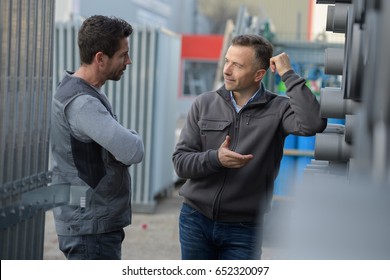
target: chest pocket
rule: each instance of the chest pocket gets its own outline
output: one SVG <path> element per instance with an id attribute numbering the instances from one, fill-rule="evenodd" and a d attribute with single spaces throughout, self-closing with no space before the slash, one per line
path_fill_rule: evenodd
<path id="1" fill-rule="evenodd" d="M 197 122 L 200 130 L 203 148 L 204 151 L 210 149 L 218 149 L 225 139 L 229 132 L 229 128 L 231 125 L 231 121 L 208 120 L 201 120 Z"/>

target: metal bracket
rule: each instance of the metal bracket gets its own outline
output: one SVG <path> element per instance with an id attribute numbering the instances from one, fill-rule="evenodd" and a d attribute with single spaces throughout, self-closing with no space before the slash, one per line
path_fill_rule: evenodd
<path id="1" fill-rule="evenodd" d="M 1 209 L 0 210 L 0 229 L 8 228 L 11 225 L 16 224 L 33 216 L 39 211 L 46 211 L 58 206 L 67 205 L 73 205 L 82 207 L 86 207 L 85 200 L 86 202 L 86 195 L 89 187 L 85 186 L 72 186 L 69 184 L 55 184 L 46 187 L 42 187 L 22 194 L 21 197 L 20 203 L 14 204 Z"/>

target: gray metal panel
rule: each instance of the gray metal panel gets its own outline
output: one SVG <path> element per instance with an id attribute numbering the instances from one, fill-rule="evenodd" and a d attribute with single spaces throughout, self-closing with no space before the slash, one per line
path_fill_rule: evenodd
<path id="1" fill-rule="evenodd" d="M 0 206 L 1 221 L 0 240 L 1 247 L 0 254 L 1 259 L 41 259 L 43 255 L 44 211 L 39 209 L 30 215 L 21 215 L 24 209 L 20 202 L 22 195 L 32 190 L 45 187 L 50 180 L 50 175 L 48 171 L 48 153 L 50 112 L 52 81 L 52 52 L 54 17 L 54 0 L 14 1 L 0 1 L 1 20 L 0 49 L 1 54 L 0 99 L 1 106 L 0 137 Z"/>
<path id="2" fill-rule="evenodd" d="M 181 37 L 160 29 L 158 36 L 157 64 L 156 79 L 156 89 L 154 95 L 155 102 L 153 121 L 153 133 L 152 144 L 153 158 L 150 176 L 150 180 L 153 191 L 151 195 L 155 196 L 163 191 L 172 187 L 173 173 L 172 154 L 174 150 L 175 140 L 175 131 L 178 117 L 177 106 L 178 82 L 180 74 L 180 59 L 179 55 L 181 48 Z"/>

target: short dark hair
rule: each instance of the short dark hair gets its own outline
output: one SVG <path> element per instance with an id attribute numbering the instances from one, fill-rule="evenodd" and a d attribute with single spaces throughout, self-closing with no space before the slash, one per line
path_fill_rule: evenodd
<path id="1" fill-rule="evenodd" d="M 261 69 L 268 69 L 270 65 L 270 59 L 273 54 L 273 47 L 271 43 L 263 37 L 259 35 L 251 34 L 246 34 L 240 35 L 235 36 L 232 40 L 232 45 L 246 46 L 254 48 L 255 54 L 255 58 L 260 65 Z"/>
<path id="2" fill-rule="evenodd" d="M 98 52 L 102 52 L 111 58 L 119 48 L 121 39 L 129 37 L 132 34 L 133 30 L 132 26 L 124 20 L 119 18 L 103 16 L 101 15 L 94 15 L 85 20 L 79 30 L 78 35 L 78 43 L 80 54 L 80 59 L 82 64 L 91 64 L 94 56 Z"/>

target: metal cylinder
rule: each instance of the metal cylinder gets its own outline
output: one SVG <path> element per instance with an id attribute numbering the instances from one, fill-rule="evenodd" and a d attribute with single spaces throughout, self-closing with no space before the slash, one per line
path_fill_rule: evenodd
<path id="1" fill-rule="evenodd" d="M 336 3 L 333 16 L 333 26 L 332 31 L 335 33 L 345 33 L 347 29 L 347 20 L 348 16 L 353 16 L 348 13 L 350 5 L 351 4 L 341 3 Z"/>
<path id="2" fill-rule="evenodd" d="M 335 75 L 341 75 L 343 74 L 344 62 L 344 49 L 342 48 L 328 48 L 325 50 L 325 54 L 324 69 L 326 74 Z"/>
<path id="3" fill-rule="evenodd" d="M 352 154 L 352 148 L 350 144 L 345 141 L 345 135 L 338 133 L 321 133 L 316 135 L 315 151 L 314 158 L 320 160 L 336 161 L 343 162 L 347 162 L 350 158 Z"/>
<path id="4" fill-rule="evenodd" d="M 335 88 L 327 87 L 320 90 L 320 106 L 321 116 L 325 118 L 339 118 L 344 119 L 347 114 L 353 114 L 358 107 L 360 103 L 349 99 L 344 99 L 344 94 L 342 88 Z"/>
<path id="5" fill-rule="evenodd" d="M 327 9 L 327 14 L 326 27 L 326 31 L 328 31 L 332 32 L 333 30 L 334 15 L 335 11 L 335 6 L 329 5 Z"/>

